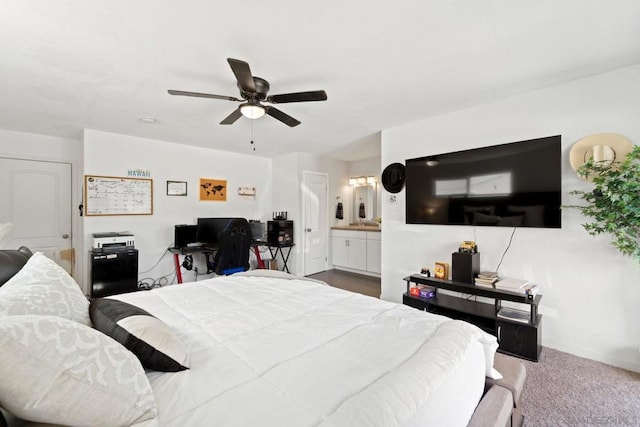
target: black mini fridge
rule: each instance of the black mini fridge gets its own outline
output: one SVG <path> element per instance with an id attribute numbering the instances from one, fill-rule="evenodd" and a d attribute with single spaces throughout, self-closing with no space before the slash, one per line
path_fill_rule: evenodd
<path id="1" fill-rule="evenodd" d="M 135 291 L 137 290 L 138 275 L 138 250 L 134 249 L 129 250 L 109 251 L 91 251 L 91 298 L 97 298 L 117 294 Z"/>

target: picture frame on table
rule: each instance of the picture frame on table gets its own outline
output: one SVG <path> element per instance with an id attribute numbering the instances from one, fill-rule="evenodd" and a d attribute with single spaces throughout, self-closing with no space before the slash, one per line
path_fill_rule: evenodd
<path id="1" fill-rule="evenodd" d="M 449 264 L 445 262 L 437 262 L 435 263 L 434 272 L 434 277 L 440 279 L 448 280 L 449 278 Z"/>

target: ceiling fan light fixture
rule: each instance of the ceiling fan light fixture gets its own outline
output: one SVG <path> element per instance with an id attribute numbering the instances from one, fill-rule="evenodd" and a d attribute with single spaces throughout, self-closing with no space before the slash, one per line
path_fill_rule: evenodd
<path id="1" fill-rule="evenodd" d="M 250 119 L 257 119 L 263 116 L 266 111 L 262 105 L 249 103 L 245 103 L 240 106 L 240 110 L 242 115 Z"/>

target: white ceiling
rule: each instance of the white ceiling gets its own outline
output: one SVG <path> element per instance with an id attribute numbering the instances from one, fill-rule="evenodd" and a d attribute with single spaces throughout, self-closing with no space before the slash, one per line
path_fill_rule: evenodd
<path id="1" fill-rule="evenodd" d="M 640 63 L 640 0 L 417 0 L 397 1 L 365 0 L 308 2 L 293 0 L 256 1 L 182 0 L 0 0 L 0 128 L 79 139 L 82 128 L 86 128 L 270 157 L 294 151 L 327 154 L 350 161 L 379 155 L 379 130 L 547 86 Z M 227 63 L 227 57 L 248 61 L 254 74 L 270 81 L 272 94 L 324 89 L 329 96 L 326 102 L 279 104 L 278 108 L 303 122 L 293 129 L 267 116 L 255 121 L 242 118 L 229 127 L 217 124 L 237 107 L 237 103 L 222 100 L 169 96 L 168 89 L 202 92 L 239 97 L 235 79 Z M 157 124 L 145 124 L 138 119 L 146 115 L 157 119 Z M 252 125 L 256 151 L 251 151 Z"/>

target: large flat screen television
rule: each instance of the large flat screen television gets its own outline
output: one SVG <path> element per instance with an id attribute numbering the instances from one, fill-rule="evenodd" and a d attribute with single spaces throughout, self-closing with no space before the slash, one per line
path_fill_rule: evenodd
<path id="1" fill-rule="evenodd" d="M 561 135 L 417 158 L 406 160 L 406 224 L 434 224 L 554 228 L 561 228 Z"/>

